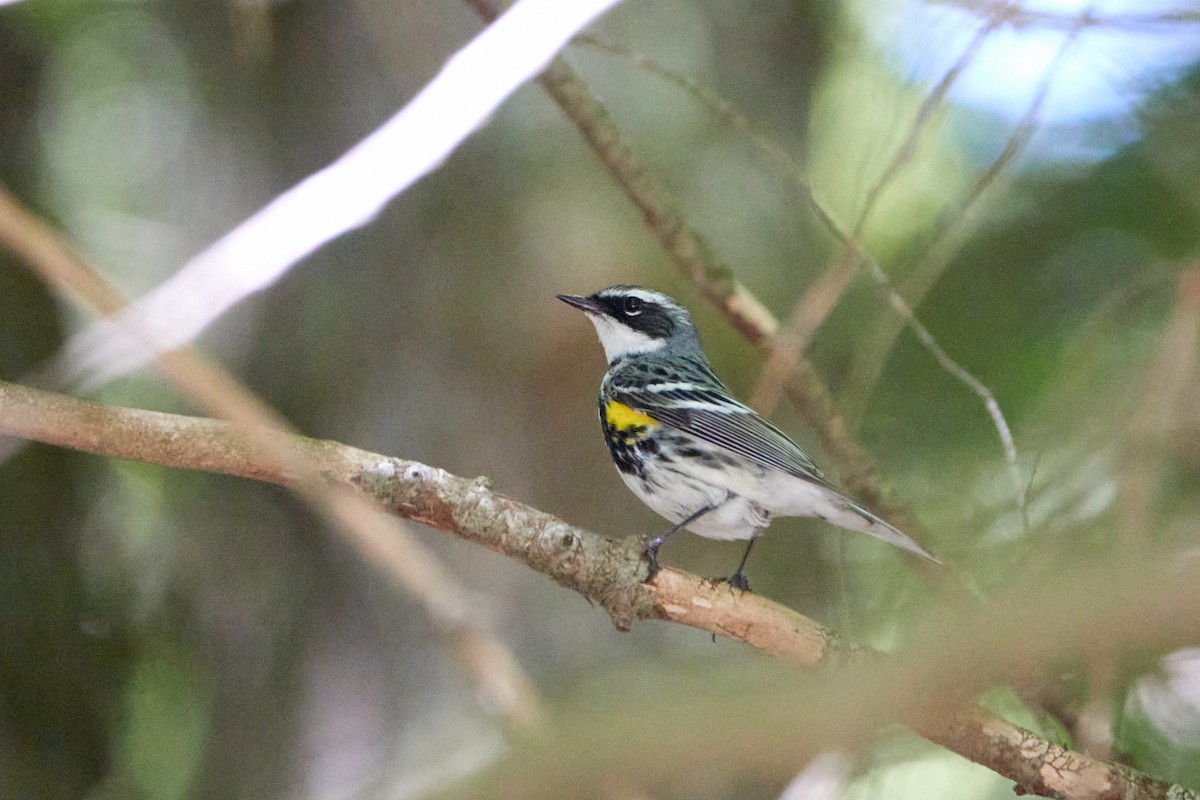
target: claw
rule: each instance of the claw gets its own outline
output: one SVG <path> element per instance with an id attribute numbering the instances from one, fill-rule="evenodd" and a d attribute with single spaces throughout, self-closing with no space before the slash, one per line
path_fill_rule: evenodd
<path id="1" fill-rule="evenodd" d="M 718 504 L 704 506 L 688 516 L 661 535 L 649 540 L 646 545 L 644 551 L 648 564 L 648 575 L 644 582 L 649 583 L 653 581 L 660 569 L 657 557 L 659 548 L 667 538 L 716 508 Z"/>
<path id="2" fill-rule="evenodd" d="M 643 583 L 652 583 L 661 568 L 657 557 L 659 548 L 663 542 L 663 537 L 657 537 L 647 542 L 644 552 L 648 568 L 648 573 Z"/>
<path id="3" fill-rule="evenodd" d="M 750 586 L 748 580 L 744 574 L 739 571 L 725 581 L 733 588 L 739 590 L 744 593 L 750 591 Z"/>

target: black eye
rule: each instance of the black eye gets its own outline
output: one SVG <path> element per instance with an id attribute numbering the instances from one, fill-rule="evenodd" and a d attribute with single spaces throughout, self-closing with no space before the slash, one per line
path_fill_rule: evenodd
<path id="1" fill-rule="evenodd" d="M 624 313 L 628 316 L 637 316 L 643 311 L 643 301 L 639 298 L 635 296 L 629 296 L 624 299 Z"/>

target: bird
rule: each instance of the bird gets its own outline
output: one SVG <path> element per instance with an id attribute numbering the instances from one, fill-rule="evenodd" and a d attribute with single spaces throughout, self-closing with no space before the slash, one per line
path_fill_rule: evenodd
<path id="1" fill-rule="evenodd" d="M 681 529 L 715 540 L 748 540 L 746 550 L 728 584 L 745 592 L 750 588 L 744 569 L 756 539 L 775 517 L 814 517 L 848 530 L 863 532 L 936 563 L 941 563 L 909 536 L 837 490 L 805 452 L 781 430 L 736 398 L 712 369 L 689 312 L 668 295 L 641 287 L 623 284 L 607 287 L 587 296 L 559 294 L 558 299 L 583 312 L 593 324 L 609 364 L 599 391 L 599 417 L 608 449 L 624 483 L 645 504 L 674 525 L 667 531 L 646 541 L 644 550 L 651 582 L 659 571 L 658 552 L 664 541 Z"/>

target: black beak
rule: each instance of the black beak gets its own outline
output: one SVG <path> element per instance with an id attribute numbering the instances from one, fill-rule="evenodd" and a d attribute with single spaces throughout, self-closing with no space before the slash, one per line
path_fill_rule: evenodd
<path id="1" fill-rule="evenodd" d="M 602 306 L 596 301 L 589 297 L 561 294 L 557 294 L 558 299 L 570 305 L 587 313 L 594 314 L 603 314 Z"/>

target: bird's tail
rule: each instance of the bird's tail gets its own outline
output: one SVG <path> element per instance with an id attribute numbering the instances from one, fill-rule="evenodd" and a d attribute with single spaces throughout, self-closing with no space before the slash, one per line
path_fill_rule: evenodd
<path id="1" fill-rule="evenodd" d="M 841 527 L 862 532 L 901 548 L 940 565 L 942 562 L 928 552 L 909 536 L 853 501 L 838 495 L 842 502 L 838 504 L 837 513 L 828 517 L 828 521 Z"/>

